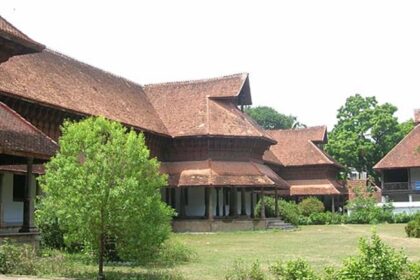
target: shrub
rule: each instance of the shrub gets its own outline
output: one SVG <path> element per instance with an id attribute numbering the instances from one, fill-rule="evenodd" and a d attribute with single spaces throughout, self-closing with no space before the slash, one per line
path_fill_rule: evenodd
<path id="1" fill-rule="evenodd" d="M 300 212 L 298 206 L 295 202 L 291 201 L 290 202 L 283 200 L 279 200 L 278 205 L 279 205 L 279 209 L 280 217 L 286 222 L 290 223 L 294 225 L 298 225 L 299 224 L 299 220 Z"/>
<path id="2" fill-rule="evenodd" d="M 265 210 L 265 216 L 268 217 L 275 217 L 275 199 L 272 197 L 265 196 L 264 198 Z M 255 213 L 258 218 L 261 214 L 261 200 L 259 200 L 256 205 L 255 208 Z"/>
<path id="3" fill-rule="evenodd" d="M 416 280 L 420 279 L 420 263 L 410 263 L 407 268 L 402 279 L 407 280 Z"/>
<path id="4" fill-rule="evenodd" d="M 64 236 L 64 232 L 60 227 L 57 219 L 53 218 L 54 219 L 50 219 L 43 222 L 38 222 L 37 225 L 41 235 L 41 245 L 44 247 L 56 249 L 61 249 L 65 248 Z"/>
<path id="5" fill-rule="evenodd" d="M 295 225 L 299 225 L 300 214 L 299 207 L 295 202 L 291 201 L 290 202 L 282 199 L 278 200 L 278 207 L 279 215 L 284 221 Z M 265 197 L 264 200 L 266 217 L 275 217 L 275 199 L 271 197 Z M 258 202 L 255 208 L 255 213 L 258 217 L 261 213 L 261 201 Z"/>
<path id="6" fill-rule="evenodd" d="M 264 273 L 258 260 L 251 264 L 251 267 L 247 266 L 243 260 L 239 259 L 234 262 L 233 267 L 231 270 L 229 270 L 225 277 L 226 280 L 263 280 L 267 279 L 267 277 L 265 273 Z"/>
<path id="7" fill-rule="evenodd" d="M 154 262 L 158 265 L 169 266 L 173 266 L 177 264 L 184 263 L 191 261 L 197 255 L 193 250 L 183 243 L 177 240 L 173 239 L 168 239 L 163 245 L 160 249 L 158 253 Z"/>
<path id="8" fill-rule="evenodd" d="M 274 275 L 279 279 L 288 280 L 311 280 L 320 279 L 310 265 L 305 261 L 301 259 L 295 259 L 297 260 L 292 260 L 285 262 L 279 261 L 274 264 L 270 267 L 270 272 Z"/>
<path id="9" fill-rule="evenodd" d="M 314 197 L 309 197 L 304 199 L 298 204 L 300 212 L 300 213 L 305 216 L 309 216 L 312 214 L 317 213 L 321 213 L 325 211 L 325 209 L 324 205 L 318 198 Z"/>
<path id="10" fill-rule="evenodd" d="M 5 274 L 34 274 L 36 271 L 35 265 L 36 259 L 36 254 L 34 249 L 31 245 L 25 244 L 16 244 L 11 242 L 5 239 L 0 246 L 0 273 Z"/>
<path id="11" fill-rule="evenodd" d="M 370 242 L 362 237 L 359 243 L 360 254 L 355 257 L 350 257 L 349 259 L 345 260 L 343 268 L 339 271 L 339 279 L 366 279 L 377 280 L 390 279 L 395 280 L 402 279 L 402 274 L 407 268 L 407 257 L 400 252 L 396 251 L 382 242 L 378 235 L 375 232 L 371 237 Z"/>
<path id="12" fill-rule="evenodd" d="M 407 234 L 408 237 L 420 238 L 420 214 L 416 214 L 413 220 L 408 223 L 405 228 L 405 230 Z"/>
<path id="13" fill-rule="evenodd" d="M 401 213 L 398 213 L 393 215 L 393 222 L 396 223 L 407 223 L 414 219 L 414 215 L 410 214 L 408 214 L 405 212 Z"/>
<path id="14" fill-rule="evenodd" d="M 353 224 L 375 224 L 383 222 L 393 222 L 393 213 L 392 215 L 393 208 L 392 204 L 388 203 L 384 204 L 383 207 L 378 207 L 375 198 L 371 197 L 360 196 L 348 202 L 347 208 L 350 212 L 346 222 Z"/>

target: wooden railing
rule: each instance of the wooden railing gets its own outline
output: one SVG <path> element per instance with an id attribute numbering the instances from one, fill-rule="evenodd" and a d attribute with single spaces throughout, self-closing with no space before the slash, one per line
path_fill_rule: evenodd
<path id="1" fill-rule="evenodd" d="M 391 183 L 383 183 L 383 191 L 408 191 L 411 189 L 410 186 L 409 182 L 393 182 Z"/>

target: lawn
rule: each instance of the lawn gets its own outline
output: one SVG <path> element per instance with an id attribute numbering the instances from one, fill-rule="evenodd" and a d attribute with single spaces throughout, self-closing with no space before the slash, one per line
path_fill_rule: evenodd
<path id="1" fill-rule="evenodd" d="M 152 279 L 156 280 L 171 279 L 223 279 L 230 267 L 236 260 L 241 259 L 249 265 L 257 259 L 266 270 L 269 263 L 279 260 L 286 260 L 300 257 L 305 259 L 318 270 L 325 266 L 338 266 L 344 258 L 357 253 L 357 248 L 359 237 L 370 237 L 373 226 L 369 225 L 321 225 L 319 226 L 303 226 L 295 231 L 258 231 L 219 233 L 187 234 L 172 234 L 171 239 L 180 241 L 195 251 L 196 255 L 192 261 L 171 268 L 112 266 L 108 264 L 105 268 L 108 280 L 133 279 Z M 405 238 L 404 224 L 381 224 L 374 227 L 384 242 L 398 249 L 402 249 L 411 261 L 420 261 L 420 239 Z M 47 273 L 51 276 L 58 273 L 78 278 L 95 278 L 97 269 L 96 265 L 85 265 L 76 259 L 67 263 L 58 264 L 54 259 L 45 259 L 45 266 L 66 266 L 55 273 Z M 65 273 L 66 269 L 70 273 Z"/>
<path id="2" fill-rule="evenodd" d="M 309 261 L 314 267 L 319 269 L 326 265 L 339 265 L 344 258 L 357 253 L 358 239 L 363 236 L 368 237 L 371 233 L 372 225 L 323 225 L 321 226 L 304 226 L 296 231 L 269 231 L 197 234 L 177 234 L 173 237 L 186 243 L 196 251 L 198 256 L 196 260 L 187 264 L 181 265 L 176 268 L 186 279 L 223 279 L 228 268 L 235 260 L 240 258 L 251 263 L 257 258 L 264 265 L 279 259 L 283 260 L 300 257 Z M 398 249 L 402 248 L 412 261 L 420 261 L 420 240 L 405 238 L 404 224 L 383 224 L 375 226 L 378 234 L 386 243 Z"/>

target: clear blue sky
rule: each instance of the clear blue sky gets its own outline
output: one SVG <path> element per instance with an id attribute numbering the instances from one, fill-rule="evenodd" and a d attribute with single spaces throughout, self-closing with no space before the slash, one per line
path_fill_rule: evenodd
<path id="1" fill-rule="evenodd" d="M 300 121 L 309 125 L 327 124 L 330 130 L 335 122 L 336 112 L 348 96 L 357 93 L 367 96 L 376 96 L 381 103 L 390 102 L 399 107 L 398 116 L 402 121 L 412 117 L 414 108 L 420 108 L 420 1 L 358 1 L 323 0 L 259 1 L 212 0 L 208 1 L 95 1 L 39 1 L 1 0 L 0 14 L 31 37 L 53 49 L 141 84 L 212 77 L 240 72 L 249 72 L 254 105 L 269 105 L 283 113 L 296 115 Z"/>

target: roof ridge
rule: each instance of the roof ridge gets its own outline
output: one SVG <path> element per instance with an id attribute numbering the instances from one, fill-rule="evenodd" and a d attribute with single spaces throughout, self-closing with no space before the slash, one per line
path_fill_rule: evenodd
<path id="1" fill-rule="evenodd" d="M 325 128 L 326 131 L 327 127 L 326 125 L 318 125 L 316 126 L 307 127 L 297 128 L 279 129 L 266 129 L 266 131 L 280 132 L 287 131 L 298 131 L 311 130 L 321 128 Z"/>
<path id="2" fill-rule="evenodd" d="M 190 80 L 176 81 L 168 82 L 156 83 L 146 84 L 142 86 L 148 88 L 158 86 L 182 85 L 189 84 L 206 83 L 208 82 L 219 81 L 232 78 L 239 77 L 240 77 L 245 80 L 248 76 L 248 72 L 241 72 L 243 73 L 239 73 L 228 75 L 204 79 L 196 79 Z"/>

